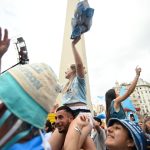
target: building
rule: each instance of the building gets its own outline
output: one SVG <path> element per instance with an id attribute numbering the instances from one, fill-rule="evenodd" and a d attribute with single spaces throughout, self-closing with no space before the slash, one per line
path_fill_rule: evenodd
<path id="1" fill-rule="evenodd" d="M 130 98 L 132 101 L 132 102 L 134 105 L 137 111 L 140 115 L 150 115 L 150 83 L 147 82 L 140 78 L 138 81 L 137 85 L 134 91 L 130 96 Z M 120 91 L 121 86 L 125 86 L 127 88 L 129 87 L 130 83 L 129 84 L 127 83 L 123 83 L 119 85 L 119 83 L 118 82 L 114 83 L 116 84 L 115 88 L 119 91 Z"/>
<path id="2" fill-rule="evenodd" d="M 100 104 L 95 105 L 97 104 L 93 105 L 93 109 L 96 114 L 101 114 L 99 113 L 105 112 L 105 108 L 104 105 Z"/>

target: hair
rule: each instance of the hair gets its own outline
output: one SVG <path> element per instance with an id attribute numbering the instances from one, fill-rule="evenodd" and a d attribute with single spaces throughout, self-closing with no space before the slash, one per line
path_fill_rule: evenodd
<path id="1" fill-rule="evenodd" d="M 51 123 L 48 119 L 45 124 L 46 125 L 44 126 L 49 128 L 45 131 L 48 133 L 48 132 L 52 132 L 53 130 L 53 128 Z"/>
<path id="2" fill-rule="evenodd" d="M 62 91 L 62 93 L 66 93 L 69 89 L 72 83 L 73 79 L 71 80 L 69 80 L 65 85 Z M 75 64 L 71 64 L 70 67 L 71 70 L 72 68 L 72 72 L 73 70 L 75 77 L 76 75 L 76 65 Z M 83 67 L 84 69 L 84 74 L 86 74 L 87 73 L 85 69 L 85 67 Z"/>
<path id="3" fill-rule="evenodd" d="M 63 110 L 68 113 L 72 116 L 73 116 L 74 119 L 75 117 L 73 110 L 69 107 L 65 105 L 64 106 L 60 106 L 56 111 L 57 112 Z"/>
<path id="4" fill-rule="evenodd" d="M 114 100 L 116 98 L 116 94 L 114 89 L 111 89 L 107 91 L 105 95 L 106 111 L 106 121 L 107 123 L 110 118 L 110 107 L 112 100 Z"/>
<path id="5" fill-rule="evenodd" d="M 76 65 L 75 64 L 71 64 L 70 67 L 72 70 L 76 72 Z"/>
<path id="6" fill-rule="evenodd" d="M 66 93 L 69 89 L 72 83 L 72 80 L 69 80 L 65 85 L 62 91 L 62 93 Z M 73 72 L 74 70 L 74 74 L 76 74 L 76 65 L 75 64 L 71 64 L 70 66 L 70 70 L 71 68 Z"/>
<path id="7" fill-rule="evenodd" d="M 75 64 L 71 64 L 70 67 L 76 74 L 76 65 Z M 84 73 L 85 75 L 87 73 L 85 67 L 83 65 Z"/>

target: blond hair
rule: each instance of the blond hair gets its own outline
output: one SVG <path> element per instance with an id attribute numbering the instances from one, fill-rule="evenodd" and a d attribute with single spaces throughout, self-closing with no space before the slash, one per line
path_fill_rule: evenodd
<path id="1" fill-rule="evenodd" d="M 70 88 L 74 78 L 73 78 L 67 82 L 64 87 L 62 91 L 62 93 L 66 93 L 69 89 Z M 71 64 L 70 67 L 74 73 L 76 77 L 76 65 L 75 64 Z M 87 73 L 85 69 L 85 67 L 83 67 L 84 69 L 84 74 L 86 74 Z"/>

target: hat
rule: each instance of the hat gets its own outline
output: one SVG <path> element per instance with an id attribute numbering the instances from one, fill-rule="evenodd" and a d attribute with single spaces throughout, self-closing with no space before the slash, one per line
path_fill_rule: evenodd
<path id="1" fill-rule="evenodd" d="M 113 123 L 118 122 L 123 125 L 123 126 L 127 128 L 127 129 L 130 133 L 133 139 L 137 150 L 145 150 L 146 148 L 146 141 L 145 136 L 140 126 L 136 123 L 132 121 L 132 123 L 130 120 L 126 119 L 120 119 L 120 120 L 116 118 L 113 118 L 108 121 L 108 125 L 107 125 L 108 127 L 113 125 Z"/>
<path id="2" fill-rule="evenodd" d="M 59 92 L 59 86 L 58 81 L 55 74 L 49 66 L 45 64 L 41 63 L 37 64 L 31 64 L 23 65 L 15 67 L 4 73 L 0 76 L 0 99 L 7 107 L 12 113 L 22 120 L 27 122 L 32 125 L 38 128 L 44 128 L 44 125 L 46 121 L 47 115 L 50 110 L 55 102 L 57 96 Z"/>
<path id="3" fill-rule="evenodd" d="M 97 118 L 102 119 L 106 119 L 106 114 L 102 113 L 101 112 L 98 116 L 97 114 Z"/>
<path id="4" fill-rule="evenodd" d="M 54 123 L 56 121 L 55 116 L 56 118 L 56 113 L 49 113 L 47 117 L 47 120 L 52 123 Z"/>

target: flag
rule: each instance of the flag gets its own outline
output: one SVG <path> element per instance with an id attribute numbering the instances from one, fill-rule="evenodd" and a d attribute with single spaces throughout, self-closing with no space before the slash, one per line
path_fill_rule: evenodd
<path id="1" fill-rule="evenodd" d="M 127 99 L 122 102 L 122 105 L 125 110 L 131 111 L 135 112 L 136 111 L 134 106 L 129 96 Z M 123 96 L 126 91 L 125 87 L 123 86 L 122 85 L 120 92 L 121 97 L 122 96 L 122 94 Z"/>

